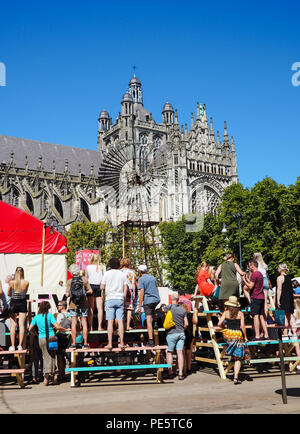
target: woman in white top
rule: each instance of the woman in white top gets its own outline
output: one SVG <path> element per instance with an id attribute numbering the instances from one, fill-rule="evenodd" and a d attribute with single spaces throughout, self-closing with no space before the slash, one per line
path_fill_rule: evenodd
<path id="1" fill-rule="evenodd" d="M 123 258 L 120 262 L 121 270 L 125 275 L 126 278 L 128 282 L 128 286 L 130 291 L 130 295 L 129 293 L 130 298 L 129 300 L 125 300 L 125 306 L 127 310 L 127 323 L 126 327 L 127 331 L 132 329 L 130 326 L 132 315 L 132 311 L 133 311 L 137 301 L 136 296 L 136 277 L 134 271 L 130 268 L 130 262 L 128 258 Z"/>
<path id="2" fill-rule="evenodd" d="M 98 330 L 103 330 L 102 326 L 103 316 L 103 301 L 102 292 L 100 289 L 100 285 L 103 275 L 106 270 L 106 268 L 101 262 L 100 256 L 97 254 L 92 254 L 90 262 L 86 270 L 89 283 L 94 293 L 88 296 L 89 309 L 88 318 L 89 326 L 90 330 L 93 330 L 93 315 L 95 307 L 95 302 L 97 307 L 98 315 Z"/>

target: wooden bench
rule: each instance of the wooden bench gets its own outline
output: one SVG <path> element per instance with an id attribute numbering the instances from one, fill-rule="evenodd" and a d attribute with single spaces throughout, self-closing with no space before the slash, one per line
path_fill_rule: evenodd
<path id="1" fill-rule="evenodd" d="M 11 355 L 12 355 L 17 358 L 19 366 L 19 368 L 13 369 L 0 369 L 0 374 L 11 374 L 11 376 L 16 377 L 18 384 L 20 388 L 24 388 L 24 384 L 25 364 L 25 357 L 27 353 L 28 355 L 28 350 L 5 351 L 1 350 L 3 351 L 0 351 L 0 356 Z"/>
<path id="2" fill-rule="evenodd" d="M 162 351 L 166 351 L 168 347 L 166 346 L 158 346 L 150 347 L 143 346 L 135 347 L 127 347 L 123 349 L 119 348 L 108 349 L 104 348 L 88 348 L 68 349 L 65 351 L 71 354 L 71 367 L 64 370 L 71 373 L 71 387 L 76 387 L 76 377 L 78 372 L 109 371 L 134 370 L 155 369 L 157 370 L 157 382 L 160 383 L 162 382 L 162 373 L 165 368 L 171 368 L 171 365 L 164 363 L 160 363 L 161 359 Z M 76 366 L 77 364 L 77 358 L 78 354 L 83 353 L 91 354 L 94 353 L 113 353 L 118 354 L 123 353 L 136 352 L 138 351 L 144 351 L 151 352 L 155 354 L 155 361 L 153 364 L 141 365 L 129 365 L 107 366 L 100 366 L 80 367 Z"/>

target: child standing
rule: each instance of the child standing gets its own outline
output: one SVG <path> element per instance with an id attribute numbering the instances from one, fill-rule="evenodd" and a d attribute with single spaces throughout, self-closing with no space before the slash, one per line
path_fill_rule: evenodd
<path id="1" fill-rule="evenodd" d="M 236 296 L 230 296 L 228 301 L 224 302 L 225 310 L 222 315 L 217 326 L 215 328 L 223 330 L 223 334 L 224 338 L 228 345 L 226 349 L 226 354 L 232 356 L 234 360 L 234 384 L 241 384 L 238 378 L 241 367 L 241 361 L 244 357 L 245 351 L 244 344 L 247 340 L 244 316 L 240 309 L 240 304 Z M 224 323 L 226 320 L 226 327 L 224 327 Z"/>

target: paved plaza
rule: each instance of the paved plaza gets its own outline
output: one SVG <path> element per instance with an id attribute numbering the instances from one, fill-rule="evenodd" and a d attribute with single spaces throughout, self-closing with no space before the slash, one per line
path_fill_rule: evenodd
<path id="1" fill-rule="evenodd" d="M 114 374 L 99 381 L 99 376 L 85 383 L 81 387 L 71 388 L 68 382 L 60 385 L 44 387 L 43 384 L 35 385 L 28 384 L 25 389 L 20 389 L 11 382 L 1 382 L 0 414 L 13 414 L 48 413 L 64 414 L 69 413 L 76 414 L 80 413 L 91 414 L 147 414 L 174 415 L 210 413 L 237 414 L 242 413 L 269 414 L 300 413 L 300 374 L 286 374 L 286 380 L 288 395 L 288 404 L 282 404 L 281 387 L 281 380 L 279 369 L 274 368 L 269 375 L 255 373 L 240 385 L 234 385 L 230 379 L 223 380 L 212 370 L 208 368 L 203 368 L 187 378 L 183 382 L 177 379 L 167 380 L 162 384 L 156 384 L 154 375 L 148 373 L 132 379 L 130 374 Z"/>

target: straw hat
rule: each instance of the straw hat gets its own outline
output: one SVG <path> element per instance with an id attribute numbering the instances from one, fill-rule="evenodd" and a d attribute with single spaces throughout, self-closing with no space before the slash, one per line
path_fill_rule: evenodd
<path id="1" fill-rule="evenodd" d="M 224 303 L 227 306 L 235 307 L 239 307 L 241 306 L 239 302 L 238 303 L 238 298 L 235 296 L 230 296 L 228 301 Z"/>

